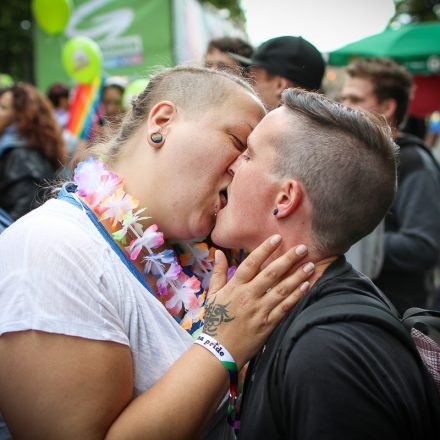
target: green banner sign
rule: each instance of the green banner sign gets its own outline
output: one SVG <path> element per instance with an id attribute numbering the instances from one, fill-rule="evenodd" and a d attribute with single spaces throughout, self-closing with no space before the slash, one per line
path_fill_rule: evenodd
<path id="1" fill-rule="evenodd" d="M 169 66 L 174 64 L 172 18 L 172 0 L 74 0 L 74 7 L 68 23 L 62 35 L 49 35 L 40 29 L 36 30 L 35 46 L 37 84 L 41 90 L 46 91 L 50 84 L 61 81 L 73 85 L 74 80 L 69 78 L 63 67 L 62 60 L 62 48 L 66 41 L 77 36 L 85 36 L 94 40 L 99 46 L 103 53 L 102 72 L 104 76 L 121 75 L 127 76 L 132 79 L 142 76 L 147 76 L 155 66 Z"/>

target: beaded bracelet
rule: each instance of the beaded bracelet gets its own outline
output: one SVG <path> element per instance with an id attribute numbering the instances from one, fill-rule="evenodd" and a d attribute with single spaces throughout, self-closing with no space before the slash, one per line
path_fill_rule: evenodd
<path id="1" fill-rule="evenodd" d="M 237 390 L 238 384 L 238 373 L 237 366 L 231 354 L 214 338 L 206 333 L 203 333 L 193 342 L 207 349 L 221 362 L 228 372 L 230 380 L 229 401 L 227 415 L 228 423 L 235 429 L 240 429 L 240 422 L 235 419 L 238 394 Z"/>

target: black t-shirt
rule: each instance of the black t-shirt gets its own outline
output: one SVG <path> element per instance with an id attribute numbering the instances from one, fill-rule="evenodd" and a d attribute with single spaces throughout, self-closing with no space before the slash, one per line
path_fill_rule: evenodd
<path id="1" fill-rule="evenodd" d="M 304 334 L 292 348 L 285 366 L 284 374 L 275 375 L 278 381 L 275 388 L 272 379 L 274 360 L 283 336 L 297 315 L 308 306 L 324 296 L 335 292 L 360 293 L 370 296 L 378 296 L 387 301 L 370 280 L 357 272 L 341 257 L 330 266 L 306 296 L 272 334 L 265 347 L 249 366 L 242 408 L 239 440 L 256 439 L 340 440 L 345 439 L 355 440 L 377 439 L 395 440 L 440 438 L 440 433 L 434 434 L 434 417 L 425 390 L 423 376 L 413 355 L 395 338 L 381 329 L 370 324 L 359 322 L 343 322 L 316 326 Z M 273 405 L 273 399 L 278 399 L 278 405 Z"/>

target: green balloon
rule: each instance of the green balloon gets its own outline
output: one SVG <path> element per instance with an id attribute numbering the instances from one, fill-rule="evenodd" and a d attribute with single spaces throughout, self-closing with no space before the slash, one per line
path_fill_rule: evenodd
<path id="1" fill-rule="evenodd" d="M 33 13 L 37 22 L 42 29 L 48 33 L 53 35 L 62 33 L 67 25 L 72 9 L 72 0 L 32 0 L 32 7 Z"/>
<path id="2" fill-rule="evenodd" d="M 145 89 L 148 84 L 149 80 L 145 78 L 141 78 L 133 81 L 126 87 L 123 96 L 123 104 L 126 109 L 129 109 L 131 106 L 132 99 L 136 97 Z"/>
<path id="3" fill-rule="evenodd" d="M 13 78 L 8 74 L 0 74 L 0 88 L 3 88 L 11 86 L 14 82 Z"/>
<path id="4" fill-rule="evenodd" d="M 98 45 L 88 37 L 78 36 L 67 41 L 63 48 L 62 57 L 64 68 L 70 76 L 81 83 L 91 83 L 96 76 L 100 74 L 102 54 Z"/>

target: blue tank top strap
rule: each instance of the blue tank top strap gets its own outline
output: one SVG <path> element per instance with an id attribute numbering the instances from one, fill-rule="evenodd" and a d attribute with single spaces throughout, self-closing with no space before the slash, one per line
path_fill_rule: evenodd
<path id="1" fill-rule="evenodd" d="M 157 297 L 148 283 L 131 261 L 116 243 L 111 236 L 98 219 L 92 210 L 87 205 L 74 195 L 77 190 L 77 186 L 72 183 L 66 183 L 59 192 L 58 199 L 68 202 L 84 211 L 103 237 L 106 240 L 113 250 L 118 256 L 122 262 L 144 287 L 155 297 Z"/>

